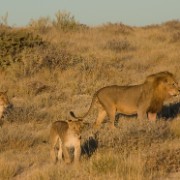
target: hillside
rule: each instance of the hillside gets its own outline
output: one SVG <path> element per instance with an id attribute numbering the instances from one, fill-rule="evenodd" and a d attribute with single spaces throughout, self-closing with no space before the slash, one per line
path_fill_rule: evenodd
<path id="1" fill-rule="evenodd" d="M 121 24 L 106 24 L 96 27 L 90 27 L 78 24 L 71 24 L 65 28 L 58 28 L 58 26 L 48 26 L 36 24 L 22 28 L 9 27 L 0 25 L 0 91 L 8 90 L 8 96 L 14 107 L 3 118 L 4 123 L 0 131 L 0 179 L 32 179 L 64 179 L 88 179 L 92 180 L 109 179 L 164 179 L 179 178 L 180 164 L 180 104 L 179 97 L 168 100 L 156 123 L 144 122 L 137 121 L 136 117 L 119 116 L 116 124 L 117 129 L 113 131 L 108 129 L 105 122 L 98 134 L 98 147 L 89 159 L 86 153 L 82 156 L 81 169 L 77 171 L 69 165 L 54 165 L 51 161 L 49 155 L 49 129 L 52 121 L 70 119 L 69 111 L 73 110 L 78 114 L 83 114 L 89 107 L 93 94 L 100 88 L 111 84 L 128 85 L 142 83 L 147 75 L 166 70 L 174 73 L 180 84 L 180 50 L 180 21 L 171 21 L 163 24 L 143 27 L 132 27 Z M 93 123 L 97 115 L 95 107 L 93 111 L 84 121 Z M 84 133 L 83 142 L 87 141 L 89 136 L 93 134 L 93 130 L 89 129 Z"/>

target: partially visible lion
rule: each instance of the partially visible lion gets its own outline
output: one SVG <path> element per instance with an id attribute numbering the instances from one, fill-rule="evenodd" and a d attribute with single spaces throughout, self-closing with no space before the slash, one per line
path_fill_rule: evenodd
<path id="1" fill-rule="evenodd" d="M 76 117 L 72 111 L 69 113 L 75 118 L 82 119 L 86 117 L 89 113 L 93 106 L 96 100 L 97 100 L 100 105 L 99 107 L 99 111 L 97 119 L 94 125 L 97 127 L 101 124 L 107 114 L 110 119 L 110 125 L 113 129 L 114 127 L 115 116 L 116 112 L 127 115 L 132 115 L 137 114 L 139 119 L 144 119 L 148 118 L 150 120 L 156 120 L 157 113 L 162 109 L 163 103 L 168 97 L 179 95 L 180 91 L 180 87 L 178 87 L 178 84 L 173 74 L 167 71 L 163 71 L 165 72 L 161 72 L 147 76 L 147 77 L 143 84 L 136 85 L 130 86 L 119 86 L 115 85 L 109 86 L 102 88 L 95 93 L 92 100 L 90 107 L 88 111 L 84 116 L 80 117 Z"/>
<path id="2" fill-rule="evenodd" d="M 7 94 L 7 91 L 3 92 L 0 92 L 0 125 L 1 127 L 3 125 L 3 121 L 1 119 L 3 115 L 3 114 L 6 110 L 7 109 L 11 107 L 12 107 L 12 105 L 9 101 Z"/>
<path id="3" fill-rule="evenodd" d="M 79 163 L 81 151 L 80 143 L 81 137 L 81 132 L 83 128 L 84 124 L 82 120 L 77 120 L 75 121 L 70 120 L 66 121 L 57 121 L 53 122 L 51 127 L 50 134 L 51 149 L 50 153 L 52 158 L 55 163 L 59 160 L 60 161 L 62 161 L 62 157 L 64 156 L 64 160 L 66 163 L 70 163 L 71 162 L 71 158 L 69 152 L 69 148 L 74 148 L 74 163 L 77 164 Z M 58 153 L 56 155 L 56 145 L 58 141 L 59 145 Z"/>

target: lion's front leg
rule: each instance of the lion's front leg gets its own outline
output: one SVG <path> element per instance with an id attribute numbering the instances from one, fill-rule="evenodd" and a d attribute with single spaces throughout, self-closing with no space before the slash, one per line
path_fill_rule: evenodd
<path id="1" fill-rule="evenodd" d="M 75 144 L 74 149 L 74 164 L 77 165 L 79 164 L 81 152 L 80 140 Z"/>
<path id="2" fill-rule="evenodd" d="M 139 109 L 137 114 L 138 118 L 138 120 L 142 121 L 143 120 L 147 120 L 147 115 L 146 110 Z"/>
<path id="3" fill-rule="evenodd" d="M 59 140 L 59 146 L 58 155 L 58 159 L 61 163 L 62 159 L 62 142 L 60 138 Z"/>
<path id="4" fill-rule="evenodd" d="M 148 119 L 151 121 L 156 121 L 157 113 L 154 113 L 148 112 Z"/>
<path id="5" fill-rule="evenodd" d="M 67 148 L 64 144 L 62 147 L 62 149 L 64 157 L 65 164 L 66 162 L 67 164 L 71 162 L 70 153 L 69 155 L 68 146 Z"/>
<path id="6" fill-rule="evenodd" d="M 56 151 L 55 153 L 56 149 L 56 144 L 58 140 L 59 142 L 59 137 L 55 132 L 51 131 L 50 138 L 51 146 L 50 155 L 54 163 L 56 163 L 58 159 L 56 155 Z"/>

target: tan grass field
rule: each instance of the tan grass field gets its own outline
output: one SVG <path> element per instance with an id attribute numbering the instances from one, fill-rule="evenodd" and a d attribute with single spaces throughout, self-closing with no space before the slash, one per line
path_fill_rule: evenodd
<path id="1" fill-rule="evenodd" d="M 167 101 L 159 116 L 158 121 L 154 123 L 146 121 L 139 122 L 136 117 L 118 116 L 116 124 L 117 128 L 113 131 L 109 129 L 105 122 L 96 136 L 96 142 L 92 143 L 88 137 L 94 134 L 90 128 L 83 133 L 82 147 L 89 139 L 89 146 L 95 150 L 90 157 L 84 152 L 81 159 L 80 167 L 76 169 L 73 165 L 57 164 L 52 164 L 49 153 L 49 131 L 51 123 L 56 120 L 70 119 L 69 111 L 73 110 L 78 114 L 84 114 L 89 107 L 92 96 L 99 88 L 109 85 L 129 85 L 142 83 L 147 75 L 166 70 L 174 73 L 180 84 L 180 21 L 172 21 L 163 24 L 144 27 L 132 27 L 121 24 L 107 24 L 96 27 L 86 27 L 79 24 L 78 28 L 65 30 L 55 28 L 54 26 L 46 27 L 42 25 L 20 28 L 0 26 L 0 90 L 8 90 L 8 95 L 13 105 L 13 109 L 3 116 L 3 125 L 0 129 L 0 179 L 25 180 L 101 180 L 107 179 L 118 180 L 173 179 L 180 179 L 180 97 L 176 97 Z M 84 121 L 91 123 L 95 121 L 97 114 L 96 107 Z"/>

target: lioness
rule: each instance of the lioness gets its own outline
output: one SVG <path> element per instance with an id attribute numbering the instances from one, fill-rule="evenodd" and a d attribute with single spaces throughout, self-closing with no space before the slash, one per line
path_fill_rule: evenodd
<path id="1" fill-rule="evenodd" d="M 51 151 L 50 153 L 53 160 L 55 163 L 58 160 L 62 161 L 62 154 L 63 154 L 65 162 L 68 163 L 72 162 L 71 161 L 70 155 L 68 151 L 68 148 L 74 147 L 74 162 L 76 165 L 79 161 L 81 152 L 80 141 L 81 137 L 80 135 L 83 127 L 83 123 L 82 120 L 78 120 L 74 121 L 70 120 L 67 121 L 59 121 L 53 122 L 51 128 L 50 133 Z M 56 145 L 57 141 L 59 141 L 59 145 L 58 156 L 57 156 L 55 151 L 56 149 Z"/>
<path id="2" fill-rule="evenodd" d="M 70 114 L 75 118 L 81 119 L 86 117 L 92 108 L 97 99 L 100 106 L 98 116 L 96 121 L 94 125 L 97 127 L 101 124 L 107 113 L 110 119 L 110 125 L 113 129 L 114 127 L 115 113 L 118 112 L 122 114 L 128 115 L 132 115 L 137 114 L 139 119 L 143 119 L 147 118 L 150 120 L 156 120 L 157 112 L 159 112 L 162 108 L 164 100 L 171 96 L 179 95 L 180 89 L 175 79 L 173 74 L 167 71 L 163 71 L 165 72 L 161 72 L 147 76 L 146 81 L 142 84 L 130 86 L 119 86 L 115 85 L 109 86 L 102 88 L 95 93 L 92 100 L 90 107 L 88 111 L 84 116 L 80 117 L 76 117 L 74 113 L 71 110 Z"/>
<path id="3" fill-rule="evenodd" d="M 3 115 L 3 114 L 7 108 L 11 107 L 12 105 L 9 101 L 7 94 L 7 91 L 3 92 L 0 92 L 0 126 L 2 126 L 3 122 L 1 119 Z"/>

